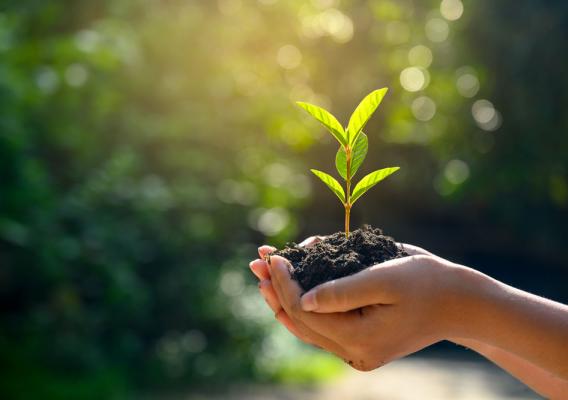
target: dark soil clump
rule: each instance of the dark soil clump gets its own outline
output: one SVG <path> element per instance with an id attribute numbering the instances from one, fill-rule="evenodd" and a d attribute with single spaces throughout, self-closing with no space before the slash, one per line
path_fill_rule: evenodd
<path id="1" fill-rule="evenodd" d="M 344 232 L 338 232 L 328 236 L 323 240 L 308 248 L 300 247 L 294 243 L 288 244 L 285 248 L 274 253 L 288 259 L 292 265 L 291 275 L 300 285 L 306 291 L 322 283 L 357 273 L 366 268 L 379 263 L 408 255 L 405 251 L 398 247 L 395 241 L 390 237 L 384 236 L 381 230 L 367 225 L 362 228 L 351 232 L 347 240 Z"/>

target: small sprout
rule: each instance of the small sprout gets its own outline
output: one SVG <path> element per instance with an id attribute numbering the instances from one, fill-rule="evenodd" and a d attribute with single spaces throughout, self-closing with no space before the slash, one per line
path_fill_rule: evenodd
<path id="1" fill-rule="evenodd" d="M 374 91 L 365 97 L 357 107 L 351 116 L 346 130 L 332 114 L 320 107 L 303 102 L 297 102 L 297 104 L 325 126 L 340 144 L 335 159 L 336 169 L 345 182 L 345 190 L 335 178 L 328 174 L 318 170 L 310 169 L 314 174 L 330 188 L 335 195 L 339 198 L 345 209 L 345 235 L 349 237 L 350 214 L 353 204 L 365 193 L 379 182 L 398 170 L 399 167 L 384 168 L 373 172 L 363 177 L 351 191 L 352 180 L 367 154 L 368 150 L 368 136 L 362 131 L 366 124 L 381 102 L 388 89 L 384 88 Z"/>

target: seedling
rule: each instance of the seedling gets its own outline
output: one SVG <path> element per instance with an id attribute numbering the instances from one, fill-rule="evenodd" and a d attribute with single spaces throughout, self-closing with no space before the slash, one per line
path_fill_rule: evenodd
<path id="1" fill-rule="evenodd" d="M 352 179 L 368 153 L 368 137 L 362 130 L 383 99 L 387 92 L 387 87 L 373 91 L 363 99 L 352 114 L 345 130 L 334 116 L 323 108 L 303 102 L 296 102 L 300 106 L 328 129 L 340 145 L 335 158 L 336 169 L 345 182 L 345 190 L 335 178 L 328 174 L 318 170 L 310 169 L 320 180 L 324 182 L 339 199 L 345 208 L 345 236 L 349 237 L 350 214 L 353 204 L 365 193 L 379 182 L 398 170 L 399 166 L 380 169 L 368 174 L 359 181 L 351 192 Z"/>

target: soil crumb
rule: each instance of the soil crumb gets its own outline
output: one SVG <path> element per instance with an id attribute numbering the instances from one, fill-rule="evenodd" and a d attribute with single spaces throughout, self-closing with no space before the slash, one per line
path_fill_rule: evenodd
<path id="1" fill-rule="evenodd" d="M 347 239 L 344 232 L 337 232 L 328 236 L 323 240 L 308 248 L 300 247 L 295 243 L 289 243 L 285 248 L 274 253 L 288 259 L 292 265 L 291 275 L 300 285 L 306 291 L 322 283 L 354 274 L 370 266 L 393 259 L 404 257 L 408 255 L 403 249 L 399 248 L 392 238 L 384 235 L 380 229 L 367 225 L 350 233 Z"/>

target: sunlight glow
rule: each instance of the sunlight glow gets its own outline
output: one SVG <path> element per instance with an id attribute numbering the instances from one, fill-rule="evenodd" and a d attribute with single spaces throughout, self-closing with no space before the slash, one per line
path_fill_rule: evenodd
<path id="1" fill-rule="evenodd" d="M 495 131 L 501 126 L 502 120 L 501 114 L 498 112 L 490 101 L 483 99 L 476 101 L 472 106 L 472 115 L 478 126 L 482 129 L 488 131 Z"/>
<path id="2" fill-rule="evenodd" d="M 458 185 L 462 183 L 467 180 L 470 174 L 470 169 L 467 163 L 461 160 L 455 159 L 448 162 L 445 167 L 444 171 L 444 175 L 447 180 L 454 185 Z"/>
<path id="3" fill-rule="evenodd" d="M 218 198 L 223 202 L 230 204 L 239 204 L 244 206 L 253 204 L 257 200 L 258 196 L 256 186 L 250 182 L 228 179 L 223 181 L 218 185 L 216 193 Z"/>
<path id="4" fill-rule="evenodd" d="M 242 6 L 242 1 L 240 0 L 218 0 L 218 7 L 221 13 L 225 15 L 231 15 L 235 14 L 241 10 Z"/>
<path id="5" fill-rule="evenodd" d="M 428 68 L 431 64 L 433 60 L 433 55 L 431 50 L 427 46 L 421 45 L 417 45 L 412 48 L 408 53 L 408 60 L 411 65 L 415 66 L 419 66 L 424 68 Z"/>
<path id="6" fill-rule="evenodd" d="M 440 12 L 444 18 L 450 21 L 454 21 L 459 19 L 463 14 L 464 8 L 463 3 L 459 0 L 442 0 L 440 7 Z"/>
<path id="7" fill-rule="evenodd" d="M 46 67 L 42 67 L 36 72 L 35 79 L 36 84 L 41 91 L 46 94 L 50 94 L 56 91 L 59 86 L 59 77 L 53 68 L 45 66 Z"/>
<path id="8" fill-rule="evenodd" d="M 97 47 L 101 40 L 100 35 L 98 32 L 91 30 L 82 30 L 77 33 L 74 38 L 76 47 L 80 50 L 86 53 L 91 53 L 96 50 Z"/>
<path id="9" fill-rule="evenodd" d="M 479 80 L 474 69 L 470 67 L 462 67 L 456 71 L 456 86 L 458 91 L 463 97 L 470 98 L 475 96 L 478 92 L 480 88 Z"/>
<path id="10" fill-rule="evenodd" d="M 405 23 L 398 21 L 394 21 L 386 24 L 386 39 L 389 43 L 394 44 L 400 44 L 405 43 L 409 41 L 411 35 L 409 26 Z"/>
<path id="11" fill-rule="evenodd" d="M 444 20 L 439 18 L 432 18 L 426 23 L 425 28 L 426 35 L 431 42 L 439 43 L 444 41 L 448 38 L 449 34 L 449 27 L 448 23 Z"/>
<path id="12" fill-rule="evenodd" d="M 283 68 L 288 69 L 293 69 L 298 67 L 301 63 L 302 59 L 302 55 L 299 49 L 292 45 L 286 45 L 281 47 L 278 51 L 277 56 L 277 61 L 279 65 Z"/>
<path id="13" fill-rule="evenodd" d="M 290 221 L 290 217 L 288 211 L 279 207 L 273 207 L 275 208 L 266 209 L 260 208 L 253 210 L 249 216 L 249 223 L 252 228 L 267 236 L 274 236 L 281 232 L 287 226 Z"/>
<path id="14" fill-rule="evenodd" d="M 483 124 L 487 123 L 495 117 L 496 111 L 493 105 L 490 101 L 482 99 L 483 100 L 478 100 L 473 104 L 472 109 L 472 114 L 477 123 Z"/>
<path id="15" fill-rule="evenodd" d="M 240 295 L 243 293 L 245 285 L 244 278 L 240 272 L 234 271 L 229 271 L 224 273 L 221 277 L 219 284 L 220 288 L 224 294 L 228 296 L 235 297 Z"/>
<path id="16" fill-rule="evenodd" d="M 83 64 L 76 63 L 70 65 L 65 71 L 65 79 L 68 84 L 73 87 L 79 87 L 85 84 L 87 80 L 89 75 L 88 71 Z"/>
<path id="17" fill-rule="evenodd" d="M 313 39 L 325 36 L 329 36 L 335 41 L 339 43 L 344 43 L 348 42 L 353 38 L 354 30 L 353 20 L 336 8 L 329 8 L 315 15 L 310 15 L 302 16 L 301 20 L 302 24 L 302 35 L 307 38 Z"/>
<path id="18" fill-rule="evenodd" d="M 431 120 L 434 116 L 436 112 L 436 105 L 434 101 L 430 98 L 426 96 L 422 96 L 417 98 L 412 102 L 411 109 L 413 114 L 417 120 L 422 121 L 427 121 Z"/>
<path id="19" fill-rule="evenodd" d="M 321 13 L 319 18 L 322 29 L 335 40 L 340 43 L 347 43 L 353 36 L 353 29 L 354 31 L 352 20 L 336 8 L 331 8 Z"/>
<path id="20" fill-rule="evenodd" d="M 400 77 L 400 83 L 404 89 L 410 92 L 415 92 L 423 89 L 427 86 L 428 82 L 427 71 L 416 67 L 408 67 L 401 72 Z"/>

